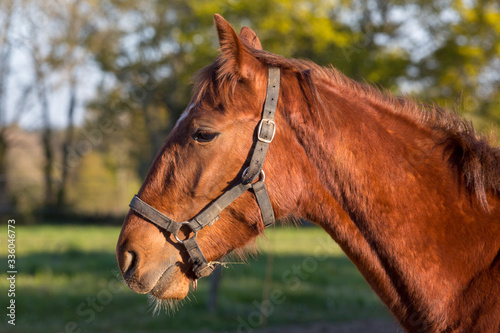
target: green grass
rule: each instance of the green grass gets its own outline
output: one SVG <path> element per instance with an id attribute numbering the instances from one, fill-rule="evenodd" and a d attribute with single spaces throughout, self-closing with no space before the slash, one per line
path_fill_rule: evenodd
<path id="1" fill-rule="evenodd" d="M 17 226 L 16 231 L 17 260 L 16 303 L 16 327 L 8 325 L 5 314 L 8 302 L 6 272 L 7 227 L 3 226 L 5 232 L 0 233 L 0 242 L 2 249 L 0 253 L 0 302 L 2 318 L 0 332 L 176 332 L 180 331 L 191 332 L 232 331 L 251 332 L 255 329 L 267 326 L 304 324 L 317 321 L 345 321 L 389 316 L 387 311 L 353 265 L 325 232 L 318 228 L 275 228 L 267 231 L 267 238 L 259 241 L 261 255 L 249 260 L 247 265 L 232 265 L 224 270 L 216 313 L 206 312 L 209 279 L 200 279 L 198 291 L 190 294 L 190 301 L 185 302 L 174 314 L 153 315 L 147 297 L 133 293 L 120 280 L 114 251 L 119 232 L 119 227 L 50 226 Z M 268 299 L 261 308 L 263 298 Z"/>

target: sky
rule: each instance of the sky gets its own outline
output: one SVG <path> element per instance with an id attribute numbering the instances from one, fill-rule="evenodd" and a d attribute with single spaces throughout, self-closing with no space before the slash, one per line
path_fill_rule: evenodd
<path id="1" fill-rule="evenodd" d="M 18 124 L 25 129 L 32 130 L 43 127 L 41 110 L 37 96 L 36 87 L 32 90 L 27 99 L 23 99 L 23 92 L 34 80 L 34 72 L 33 59 L 30 51 L 33 44 L 33 35 L 37 36 L 37 44 L 41 46 L 41 53 L 48 52 L 44 47 L 46 36 L 44 32 L 51 28 L 50 19 L 43 11 L 33 8 L 28 15 L 20 15 L 19 11 L 14 11 L 10 42 L 13 47 L 10 59 L 10 70 L 7 83 L 6 119 L 7 123 L 11 123 L 21 113 Z M 49 99 L 50 122 L 54 128 L 61 128 L 67 126 L 67 109 L 69 105 L 69 91 L 67 80 L 57 73 L 50 73 L 47 87 Z M 92 61 L 88 61 L 79 71 L 79 86 L 77 90 L 77 104 L 75 110 L 75 123 L 78 125 L 82 124 L 85 116 L 85 104 L 95 96 L 95 88 L 103 75 Z M 58 5 L 61 0 L 54 0 L 53 4 Z"/>
<path id="2" fill-rule="evenodd" d="M 28 51 L 24 48 L 13 50 L 11 58 L 11 71 L 7 87 L 7 121 L 11 122 L 19 111 L 23 91 L 29 83 L 33 82 L 33 62 Z M 67 117 L 67 109 L 69 105 L 69 87 L 60 76 L 53 75 L 49 83 L 49 97 L 50 121 L 53 127 L 60 128 L 67 126 L 68 122 Z M 90 63 L 79 70 L 80 84 L 77 89 L 77 102 L 75 110 L 75 122 L 78 126 L 82 124 L 85 116 L 85 104 L 95 96 L 95 90 L 102 74 L 94 64 Z M 34 90 L 27 100 L 26 107 L 23 112 L 19 122 L 20 126 L 28 130 L 32 130 L 43 127 L 41 110 L 38 99 Z"/>

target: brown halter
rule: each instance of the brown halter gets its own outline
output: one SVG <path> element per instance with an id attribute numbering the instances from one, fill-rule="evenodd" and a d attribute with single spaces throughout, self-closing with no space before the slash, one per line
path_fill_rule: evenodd
<path id="1" fill-rule="evenodd" d="M 268 83 L 263 113 L 257 129 L 257 137 L 249 165 L 244 171 L 240 181 L 216 199 L 189 221 L 178 223 L 143 201 L 136 194 L 128 206 L 150 222 L 173 234 L 176 240 L 184 245 L 190 257 L 194 274 L 198 278 L 210 275 L 218 263 L 208 262 L 203 254 L 196 241 L 197 232 L 201 229 L 212 224 L 219 219 L 218 214 L 249 189 L 253 190 L 257 202 L 260 208 L 263 221 L 265 227 L 272 225 L 275 221 L 273 209 L 264 183 L 265 175 L 262 169 L 268 147 L 275 135 L 276 127 L 274 120 L 279 95 L 280 81 L 280 69 L 275 67 L 269 67 Z M 180 240 L 177 235 L 183 224 L 190 228 L 194 235 L 188 239 Z M 258 181 L 251 183 L 258 177 Z"/>

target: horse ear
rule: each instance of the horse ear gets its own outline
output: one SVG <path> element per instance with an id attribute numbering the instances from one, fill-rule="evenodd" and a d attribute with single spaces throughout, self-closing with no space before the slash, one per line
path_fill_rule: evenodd
<path id="1" fill-rule="evenodd" d="M 257 36 L 256 34 L 251 28 L 244 26 L 241 30 L 239 36 L 241 41 L 242 41 L 249 46 L 250 46 L 256 49 L 262 50 L 262 47 L 260 41 Z"/>
<path id="2" fill-rule="evenodd" d="M 247 47 L 242 42 L 232 27 L 223 17 L 218 14 L 214 14 L 214 21 L 217 31 L 221 50 L 224 62 L 221 70 L 225 71 L 227 70 L 234 74 L 244 77 L 249 77 L 251 70 L 251 64 L 256 60 L 249 52 Z"/>

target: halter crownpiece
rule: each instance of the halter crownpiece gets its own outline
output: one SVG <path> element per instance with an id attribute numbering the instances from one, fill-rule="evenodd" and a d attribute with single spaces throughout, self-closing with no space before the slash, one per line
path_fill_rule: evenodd
<path id="1" fill-rule="evenodd" d="M 239 197 L 248 190 L 252 189 L 261 212 L 263 223 L 266 228 L 275 222 L 273 209 L 264 183 L 265 175 L 262 169 L 268 148 L 274 137 L 276 129 L 276 125 L 274 121 L 278 100 L 280 84 L 280 69 L 275 67 L 268 67 L 268 82 L 265 102 L 261 119 L 257 127 L 257 139 L 255 143 L 249 165 L 244 171 L 240 180 L 232 187 L 212 202 L 189 221 L 179 223 L 165 215 L 139 198 L 136 194 L 128 206 L 147 220 L 160 228 L 173 234 L 176 240 L 185 247 L 189 255 L 193 272 L 197 278 L 208 276 L 219 263 L 207 261 L 196 241 L 197 232 L 203 228 L 211 225 L 217 221 L 220 213 Z M 191 237 L 182 241 L 178 237 L 178 233 L 182 226 L 186 226 L 195 234 Z M 257 181 L 252 183 L 258 177 Z"/>

